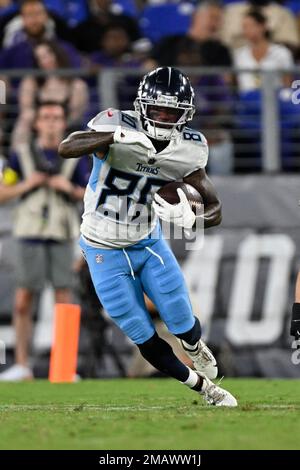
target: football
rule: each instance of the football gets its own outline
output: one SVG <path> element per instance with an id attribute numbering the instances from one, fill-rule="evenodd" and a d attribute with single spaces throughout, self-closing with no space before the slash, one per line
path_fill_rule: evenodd
<path id="1" fill-rule="evenodd" d="M 178 188 L 182 189 L 186 196 L 191 206 L 191 207 L 195 214 L 203 202 L 203 199 L 201 195 L 192 185 L 182 182 L 175 181 L 165 185 L 158 190 L 157 194 L 169 203 L 172 204 L 177 204 L 180 202 L 179 197 L 177 191 Z"/>

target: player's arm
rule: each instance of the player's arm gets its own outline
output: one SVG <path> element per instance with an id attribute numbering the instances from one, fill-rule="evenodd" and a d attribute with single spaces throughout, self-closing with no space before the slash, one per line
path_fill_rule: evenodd
<path id="1" fill-rule="evenodd" d="M 58 151 L 61 157 L 66 158 L 76 158 L 84 155 L 95 154 L 99 159 L 103 159 L 109 150 L 109 146 L 115 143 L 119 143 L 127 145 L 139 145 L 148 150 L 155 150 L 151 142 L 146 135 L 141 132 L 125 129 L 117 125 L 114 132 L 84 131 L 78 131 L 71 134 L 64 140 L 60 144 Z"/>
<path id="2" fill-rule="evenodd" d="M 60 156 L 65 159 L 72 158 L 77 158 L 83 156 L 83 155 L 94 154 L 100 159 L 103 159 L 108 151 L 110 145 L 114 143 L 114 132 L 82 131 L 77 131 L 70 134 L 67 138 L 63 140 L 59 146 L 58 151 Z"/>
<path id="3" fill-rule="evenodd" d="M 206 228 L 220 224 L 222 219 L 222 212 L 221 203 L 218 197 L 215 189 L 211 181 L 207 175 L 205 169 L 199 169 L 182 179 L 184 182 L 189 184 L 196 188 L 203 197 L 204 205 L 204 228 Z"/>

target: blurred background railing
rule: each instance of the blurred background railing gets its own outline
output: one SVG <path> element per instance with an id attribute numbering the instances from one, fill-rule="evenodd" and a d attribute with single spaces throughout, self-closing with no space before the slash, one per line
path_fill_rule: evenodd
<path id="1" fill-rule="evenodd" d="M 282 77 L 288 74 L 294 77 L 300 76 L 299 68 L 272 71 L 213 67 L 189 68 L 182 69 L 189 75 L 195 90 L 196 113 L 191 126 L 201 131 L 207 137 L 210 148 L 208 171 L 212 174 L 224 174 L 262 172 L 297 171 L 300 166 L 300 107 L 297 97 L 297 81 L 291 82 L 291 87 L 278 87 Z M 2 155 L 8 157 L 15 144 L 27 139 L 31 131 L 35 102 L 44 91 L 47 99 L 65 99 L 69 111 L 69 130 L 83 129 L 90 118 L 102 110 L 108 108 L 132 109 L 139 81 L 145 72 L 141 69 L 113 68 L 106 68 L 99 72 L 90 72 L 86 70 L 60 70 L 51 75 L 37 70 L 1 70 L 1 76 L 7 83 L 6 104 L 1 105 Z M 260 88 L 239 91 L 239 84 L 245 77 L 259 81 Z M 42 91 L 34 90 L 36 82 L 42 87 Z M 53 80 L 54 93 L 51 89 Z"/>

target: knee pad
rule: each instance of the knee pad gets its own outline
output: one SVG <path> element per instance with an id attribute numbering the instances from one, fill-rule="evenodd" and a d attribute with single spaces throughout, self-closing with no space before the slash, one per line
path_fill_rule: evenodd
<path id="1" fill-rule="evenodd" d="M 163 309 L 160 313 L 162 319 L 166 324 L 169 331 L 173 334 L 177 336 L 178 333 L 186 332 L 193 328 L 195 321 L 191 305 L 187 296 L 183 295 L 177 295 L 174 292 L 173 299 L 166 300 Z"/>

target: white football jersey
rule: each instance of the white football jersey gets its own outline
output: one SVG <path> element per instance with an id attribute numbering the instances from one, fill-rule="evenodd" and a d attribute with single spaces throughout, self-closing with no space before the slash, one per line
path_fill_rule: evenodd
<path id="1" fill-rule="evenodd" d="M 110 145 L 108 153 L 102 161 L 93 155 L 93 167 L 85 193 L 83 221 L 81 227 L 81 232 L 89 244 L 95 244 L 104 248 L 122 248 L 132 245 L 150 234 L 157 224 L 157 218 L 151 206 L 153 195 L 159 188 L 171 181 L 180 180 L 191 173 L 206 166 L 208 155 L 208 148 L 206 138 L 199 132 L 186 127 L 169 143 L 165 149 L 157 154 L 155 148 L 148 150 L 139 145 L 114 143 Z M 101 132 L 114 132 L 117 126 L 142 132 L 140 123 L 136 111 L 121 111 L 114 109 L 109 109 L 100 113 L 87 124 L 89 129 Z"/>

